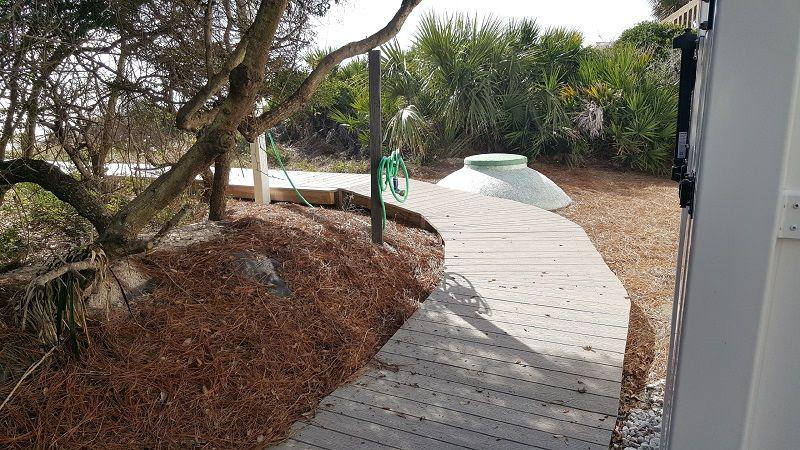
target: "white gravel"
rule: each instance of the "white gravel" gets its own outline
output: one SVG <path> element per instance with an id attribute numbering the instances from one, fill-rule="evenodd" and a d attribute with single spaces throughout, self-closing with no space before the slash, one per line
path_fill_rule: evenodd
<path id="1" fill-rule="evenodd" d="M 660 439 L 662 419 L 665 381 L 661 380 L 655 383 L 647 384 L 645 391 L 646 398 L 645 409 L 632 409 L 622 423 L 621 429 L 617 430 L 618 443 L 613 446 L 618 449 L 631 450 L 637 449 L 646 450 L 656 450 L 660 448 Z"/>

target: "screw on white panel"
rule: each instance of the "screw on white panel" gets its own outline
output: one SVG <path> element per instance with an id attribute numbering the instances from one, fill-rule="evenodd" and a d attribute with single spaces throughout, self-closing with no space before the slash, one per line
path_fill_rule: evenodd
<path id="1" fill-rule="evenodd" d="M 793 232 L 796 231 L 797 231 L 798 227 L 797 225 L 790 225 L 789 228 L 789 230 Z"/>
<path id="2" fill-rule="evenodd" d="M 800 209 L 800 203 L 794 203 L 792 206 L 793 209 Z"/>

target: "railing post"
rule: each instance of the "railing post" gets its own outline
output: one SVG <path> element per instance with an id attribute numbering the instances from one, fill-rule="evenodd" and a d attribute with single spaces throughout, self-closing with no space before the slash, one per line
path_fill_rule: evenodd
<path id="1" fill-rule="evenodd" d="M 371 193 L 371 227 L 373 243 L 383 245 L 383 228 L 380 196 L 378 167 L 381 160 L 381 144 L 382 140 L 381 123 L 381 102 L 380 93 L 381 63 L 380 50 L 370 50 L 368 56 L 369 86 L 369 101 L 370 135 L 369 147 L 370 155 Z"/>
<path id="2" fill-rule="evenodd" d="M 266 139 L 264 135 L 259 135 L 254 142 L 250 144 L 252 168 L 254 185 L 254 201 L 258 204 L 269 204 L 271 201 L 268 171 L 268 161 L 266 151 Z"/>

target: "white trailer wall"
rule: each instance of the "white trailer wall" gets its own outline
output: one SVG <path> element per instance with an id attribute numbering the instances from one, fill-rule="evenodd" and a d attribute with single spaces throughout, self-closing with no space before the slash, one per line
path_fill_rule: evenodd
<path id="1" fill-rule="evenodd" d="M 800 0 L 718 0 L 704 117 L 702 149 L 681 344 L 678 365 L 670 443 L 673 449 L 800 449 L 800 240 L 778 238 L 786 190 L 800 191 Z"/>

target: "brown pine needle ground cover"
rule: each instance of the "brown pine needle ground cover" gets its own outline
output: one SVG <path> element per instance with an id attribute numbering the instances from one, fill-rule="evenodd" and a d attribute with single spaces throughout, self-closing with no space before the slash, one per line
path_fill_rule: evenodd
<path id="1" fill-rule="evenodd" d="M 110 320 L 96 323 L 89 329 L 92 343 L 78 360 L 63 355 L 43 365 L 27 380 L 0 414 L 0 447 L 122 448 L 137 447 L 180 447 L 231 448 L 262 446 L 285 438 L 293 422 L 312 413 L 319 400 L 358 372 L 437 284 L 441 277 L 442 249 L 433 234 L 389 223 L 386 235 L 387 246 L 381 248 L 370 244 L 368 217 L 356 213 L 282 205 L 262 206 L 240 204 L 222 239 L 196 244 L 184 249 L 159 251 L 138 258 L 138 264 L 157 281 L 154 293 L 135 305 L 132 318 L 120 313 Z M 271 295 L 264 285 L 246 277 L 232 267 L 235 252 L 261 253 L 279 262 L 278 270 L 293 292 L 289 299 Z M 16 380 L 0 384 L 0 396 L 4 399 Z"/>
<path id="2" fill-rule="evenodd" d="M 623 376 L 623 389 L 621 403 L 623 410 L 636 406 L 640 394 L 645 384 L 665 377 L 675 276 L 675 268 L 680 220 L 676 186 L 669 179 L 599 167 L 569 167 L 538 163 L 533 166 L 549 177 L 567 192 L 574 201 L 572 205 L 557 212 L 572 220 L 583 227 L 609 266 L 624 284 L 631 299 L 631 313 Z"/>

